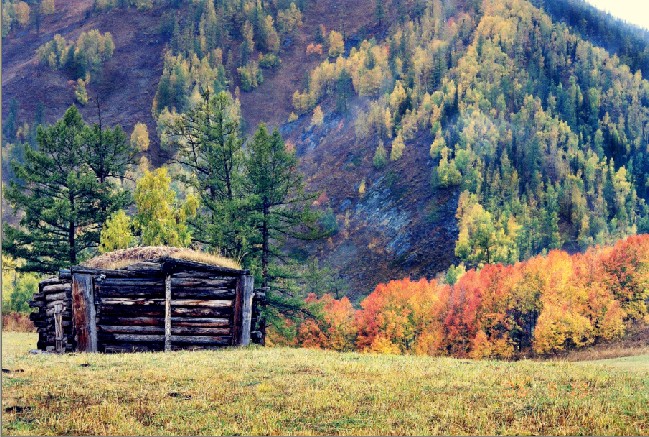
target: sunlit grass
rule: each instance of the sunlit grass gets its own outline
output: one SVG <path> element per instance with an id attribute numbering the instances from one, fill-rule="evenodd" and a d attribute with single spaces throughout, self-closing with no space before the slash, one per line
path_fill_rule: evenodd
<path id="1" fill-rule="evenodd" d="M 3 333 L 2 367 L 13 371 L 3 374 L 3 434 L 111 434 L 115 435 L 322 434 L 574 434 L 649 434 L 649 374 L 635 366 L 619 368 L 606 364 L 522 361 L 518 362 L 472 361 L 442 358 L 357 354 L 281 348 L 248 348 L 217 351 L 106 355 L 94 354 L 32 355 L 27 352 L 36 345 L 35 334 Z M 644 367 L 649 357 L 643 356 L 632 359 Z"/>
<path id="2" fill-rule="evenodd" d="M 136 247 L 118 250 L 100 255 L 85 262 L 84 265 L 91 268 L 112 269 L 121 269 L 140 261 L 155 260 L 166 257 L 182 260 L 192 261 L 239 270 L 241 267 L 239 263 L 234 260 L 215 254 L 204 252 L 195 251 L 190 249 L 161 246 L 148 246 L 146 247 Z"/>

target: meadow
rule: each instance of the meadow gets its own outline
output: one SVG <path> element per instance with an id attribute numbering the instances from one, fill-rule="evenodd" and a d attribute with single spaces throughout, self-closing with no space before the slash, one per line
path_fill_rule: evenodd
<path id="1" fill-rule="evenodd" d="M 37 334 L 2 332 L 2 435 L 62 435 L 174 435 L 299 434 L 303 435 L 402 434 L 407 435 L 452 434 L 649 435 L 649 355 L 586 362 L 520 360 L 515 362 L 351 353 L 289 348 L 256 347 L 215 351 L 101 355 L 97 354 L 31 354 Z"/>

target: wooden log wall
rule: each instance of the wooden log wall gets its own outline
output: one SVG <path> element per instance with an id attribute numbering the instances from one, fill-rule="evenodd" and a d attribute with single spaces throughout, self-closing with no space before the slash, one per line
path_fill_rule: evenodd
<path id="1" fill-rule="evenodd" d="M 107 352 L 124 351 L 152 351 L 220 347 L 233 344 L 232 327 L 234 320 L 234 305 L 237 277 L 197 271 L 184 271 L 166 276 L 161 270 L 156 277 L 148 275 L 126 277 L 116 277 L 108 275 L 96 282 L 97 326 L 99 350 Z M 166 303 L 167 282 L 170 286 L 170 298 L 168 310 Z M 170 330 L 170 342 L 165 345 L 165 334 L 167 326 Z"/>
<path id="2" fill-rule="evenodd" d="M 57 325 L 59 351 L 118 352 L 175 350 L 182 349 L 210 349 L 233 345 L 244 345 L 250 342 L 261 343 L 261 332 L 256 329 L 259 316 L 258 305 L 263 296 L 252 289 L 252 277 L 239 271 L 218 271 L 207 269 L 167 269 L 161 264 L 147 262 L 132 265 L 126 270 L 97 270 L 73 267 L 72 271 L 42 282 L 31 305 L 39 310 L 31 316 L 39 330 L 39 350 L 57 350 Z"/>
<path id="3" fill-rule="evenodd" d="M 45 279 L 39 285 L 39 290 L 28 304 L 38 311 L 31 313 L 29 318 L 33 321 L 39 335 L 37 346 L 40 350 L 63 352 L 70 352 L 76 350 L 76 341 L 72 327 L 71 288 L 71 280 L 58 278 Z"/>

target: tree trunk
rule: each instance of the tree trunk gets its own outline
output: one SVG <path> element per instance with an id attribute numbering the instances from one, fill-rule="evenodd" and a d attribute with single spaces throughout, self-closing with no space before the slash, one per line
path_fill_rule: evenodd
<path id="1" fill-rule="evenodd" d="M 262 287 L 269 287 L 268 269 L 269 257 L 269 229 L 268 225 L 269 217 L 269 209 L 268 202 L 264 199 L 263 210 L 262 235 Z"/>
<path id="2" fill-rule="evenodd" d="M 68 233 L 69 254 L 69 258 L 71 265 L 76 265 L 77 261 L 76 255 L 75 238 L 76 229 L 75 225 L 74 218 L 71 218 L 69 222 Z M 75 207 L 74 197 L 72 193 L 69 196 L 70 206 L 71 204 L 71 210 L 74 211 Z"/>

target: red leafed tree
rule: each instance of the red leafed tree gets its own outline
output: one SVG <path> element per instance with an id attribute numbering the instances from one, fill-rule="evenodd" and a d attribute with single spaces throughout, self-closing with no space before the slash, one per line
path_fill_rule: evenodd
<path id="1" fill-rule="evenodd" d="M 299 343 L 306 347 L 314 347 L 331 349 L 341 351 L 354 350 L 356 337 L 355 314 L 356 312 L 348 298 L 335 299 L 329 294 L 325 294 L 319 300 L 315 294 L 311 293 L 306 299 L 307 303 L 319 305 L 321 314 L 318 320 L 309 319 L 302 323 L 298 331 L 298 339 Z"/>
<path id="2" fill-rule="evenodd" d="M 439 315 L 443 307 L 440 297 L 440 285 L 435 281 L 402 279 L 398 281 L 392 281 L 386 284 L 379 284 L 373 292 L 361 303 L 362 309 L 358 314 L 356 320 L 358 331 L 357 347 L 361 350 L 367 350 L 381 352 L 422 353 L 432 354 L 437 352 L 437 347 L 441 342 L 443 334 L 439 322 Z"/>
<path id="3" fill-rule="evenodd" d="M 649 236 L 633 236 L 619 242 L 611 249 L 605 252 L 600 259 L 606 275 L 606 285 L 613 293 L 616 299 L 626 313 L 627 319 L 634 320 L 639 320 L 647 315 L 647 308 L 646 301 L 649 297 Z"/>

